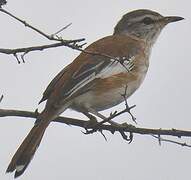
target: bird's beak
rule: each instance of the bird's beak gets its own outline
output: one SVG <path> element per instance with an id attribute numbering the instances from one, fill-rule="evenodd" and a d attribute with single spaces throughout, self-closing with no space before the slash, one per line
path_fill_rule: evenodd
<path id="1" fill-rule="evenodd" d="M 169 16 L 162 18 L 163 20 L 162 21 L 166 24 L 179 21 L 185 19 L 183 17 L 175 16 Z"/>

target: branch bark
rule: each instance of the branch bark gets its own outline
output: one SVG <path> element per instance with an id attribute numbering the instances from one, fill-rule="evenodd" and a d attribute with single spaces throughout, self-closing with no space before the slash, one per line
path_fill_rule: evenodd
<path id="1" fill-rule="evenodd" d="M 71 23 L 62 28 L 55 33 L 51 34 L 52 35 L 47 34 L 41 30 L 37 28 L 18 17 L 14 15 L 8 11 L 4 9 L 0 6 L 0 12 L 4 13 L 21 23 L 25 26 L 31 29 L 47 39 L 51 41 L 55 41 L 58 43 L 48 44 L 49 45 L 34 46 L 22 48 L 8 49 L 0 48 L 0 53 L 6 54 L 10 55 L 11 53 L 15 57 L 18 63 L 20 63 L 19 58 L 17 54 L 20 53 L 24 53 L 20 56 L 24 63 L 25 62 L 24 57 L 27 53 L 34 51 L 41 51 L 46 49 L 58 47 L 63 46 L 65 46 L 78 51 L 89 54 L 94 55 L 102 56 L 106 58 L 115 60 L 119 62 L 123 65 L 122 61 L 124 61 L 122 58 L 122 60 L 115 57 L 110 56 L 106 54 L 97 52 L 93 52 L 82 49 L 82 47 L 87 43 L 77 44 L 83 41 L 85 41 L 85 38 L 83 38 L 72 40 L 65 40 L 60 36 L 58 36 L 58 32 L 59 33 L 71 25 Z"/>
<path id="2" fill-rule="evenodd" d="M 191 131 L 180 130 L 176 129 L 158 129 L 144 128 L 136 127 L 132 125 L 126 125 L 119 127 L 112 125 L 100 124 L 98 128 L 98 130 L 104 130 L 109 131 L 113 133 L 117 131 L 119 132 L 121 131 L 138 134 L 145 135 L 158 135 L 156 136 L 163 135 L 174 136 L 179 138 L 182 137 L 191 137 Z M 0 117 L 16 116 L 20 117 L 35 118 L 38 116 L 38 113 L 29 111 L 11 110 L 4 109 L 0 109 Z M 64 117 L 58 117 L 52 122 L 57 122 L 84 128 L 86 128 L 87 122 L 87 120 L 83 120 L 79 119 Z M 90 129 L 94 127 L 94 125 L 90 126 L 87 127 L 90 128 Z"/>
<path id="3" fill-rule="evenodd" d="M 85 38 L 83 38 L 72 40 L 65 40 L 60 36 L 58 36 L 58 32 L 59 33 L 71 25 L 72 24 L 69 24 L 58 31 L 56 33 L 49 35 L 39 29 L 35 27 L 18 17 L 7 11 L 0 6 L 0 12 L 4 13 L 21 23 L 25 26 L 31 29 L 47 39 L 51 41 L 56 41 L 57 43 L 48 44 L 39 46 L 35 46 L 20 48 L 10 49 L 0 48 L 0 53 L 6 54 L 10 55 L 10 54 L 14 55 L 19 63 L 20 63 L 19 59 L 17 55 L 19 53 L 23 53 L 21 56 L 21 57 L 24 63 L 24 56 L 28 53 L 34 51 L 40 50 L 41 51 L 45 49 L 53 48 L 57 47 L 64 46 L 77 50 L 82 51 L 82 49 L 81 48 L 87 43 L 77 44 L 85 40 Z"/>
<path id="4" fill-rule="evenodd" d="M 45 49 L 53 48 L 62 46 L 66 46 L 72 48 L 76 48 L 78 47 L 73 45 L 73 44 L 79 42 L 84 41 L 84 39 L 79 39 L 75 40 L 67 40 L 57 43 L 49 44 L 49 45 L 33 46 L 29 47 L 21 48 L 10 49 L 0 48 L 0 53 L 11 55 L 9 54 L 14 54 L 12 55 L 19 53 L 25 53 L 25 54 L 32 51 L 41 51 Z"/>

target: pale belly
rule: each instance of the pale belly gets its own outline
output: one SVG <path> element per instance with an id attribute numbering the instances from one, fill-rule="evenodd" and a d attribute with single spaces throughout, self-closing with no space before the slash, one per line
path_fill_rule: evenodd
<path id="1" fill-rule="evenodd" d="M 113 86 L 107 87 L 103 90 L 103 89 L 98 93 L 94 91 L 99 91 L 98 87 L 97 90 L 93 89 L 82 94 L 73 99 L 73 101 L 70 107 L 70 108 L 80 112 L 85 111 L 86 113 L 89 109 L 93 109 L 97 111 L 101 111 L 107 109 L 108 109 L 116 105 L 117 105 L 125 100 L 123 94 L 125 94 L 125 88 L 126 90 L 126 98 L 127 98 L 133 94 L 139 87 L 143 81 L 147 72 L 148 68 L 148 65 L 142 62 L 138 64 L 139 68 L 137 68 L 131 72 L 133 77 L 137 77 L 132 79 L 130 73 L 129 76 L 127 73 L 127 78 L 131 79 L 132 80 L 126 81 L 127 80 L 120 82 L 122 83 L 117 85 L 119 86 L 114 89 L 114 87 Z M 108 78 L 113 75 L 117 74 L 121 72 L 127 72 L 126 69 L 124 71 L 124 67 L 115 65 L 114 67 L 101 74 L 101 79 Z M 118 83 L 118 80 L 114 80 L 117 81 L 112 84 Z M 104 82 L 103 85 L 105 84 Z"/>

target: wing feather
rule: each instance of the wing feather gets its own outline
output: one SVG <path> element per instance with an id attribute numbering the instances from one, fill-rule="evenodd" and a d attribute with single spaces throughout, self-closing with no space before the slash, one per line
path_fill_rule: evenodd
<path id="1" fill-rule="evenodd" d="M 116 58 L 120 59 L 121 58 L 133 57 L 133 61 L 135 61 L 137 56 L 138 56 L 142 53 L 144 49 L 142 48 L 141 43 L 137 43 L 135 39 L 124 37 L 126 36 L 109 36 L 99 40 L 92 44 L 84 50 L 91 52 L 96 52 L 97 55 L 94 54 L 82 53 L 69 65 L 57 75 L 49 85 L 45 91 L 42 100 L 48 99 L 48 104 L 56 104 L 60 102 L 63 102 L 71 97 L 75 94 L 79 94 L 83 91 L 82 88 L 94 81 L 97 78 L 105 78 L 108 76 L 128 70 L 132 70 L 133 66 L 133 62 L 127 61 L 122 64 L 118 61 L 116 61 Z M 104 54 L 108 55 L 108 57 L 100 54 Z M 113 56 L 113 59 L 109 58 Z M 128 53 L 131 52 L 131 54 Z"/>

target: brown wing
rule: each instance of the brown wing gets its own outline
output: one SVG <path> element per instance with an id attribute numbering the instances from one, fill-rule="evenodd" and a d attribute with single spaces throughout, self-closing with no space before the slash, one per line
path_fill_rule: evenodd
<path id="1" fill-rule="evenodd" d="M 110 65 L 112 62 L 110 57 L 116 58 L 117 57 L 123 57 L 140 55 L 144 50 L 143 48 L 143 44 L 137 42 L 137 40 L 125 36 L 119 35 L 121 36 L 109 36 L 99 40 L 93 43 L 88 47 L 84 50 L 86 51 L 95 53 L 94 55 L 90 53 L 82 53 L 69 65 L 60 72 L 51 82 L 48 86 L 43 95 L 41 102 L 48 99 L 47 105 L 51 105 L 56 104 L 71 96 L 71 94 L 75 93 L 81 89 L 85 85 L 89 83 L 95 79 L 97 74 L 106 67 Z M 98 53 L 108 55 L 108 57 L 101 55 L 96 54 Z M 131 54 L 128 53 L 131 52 Z"/>
<path id="2" fill-rule="evenodd" d="M 43 96 L 41 100 L 40 99 L 39 104 L 44 101 L 48 99 L 50 95 L 56 84 L 59 80 L 64 74 L 65 72 L 66 74 L 67 69 L 69 66 L 68 64 L 68 66 L 61 70 L 49 84 L 43 94 Z"/>

